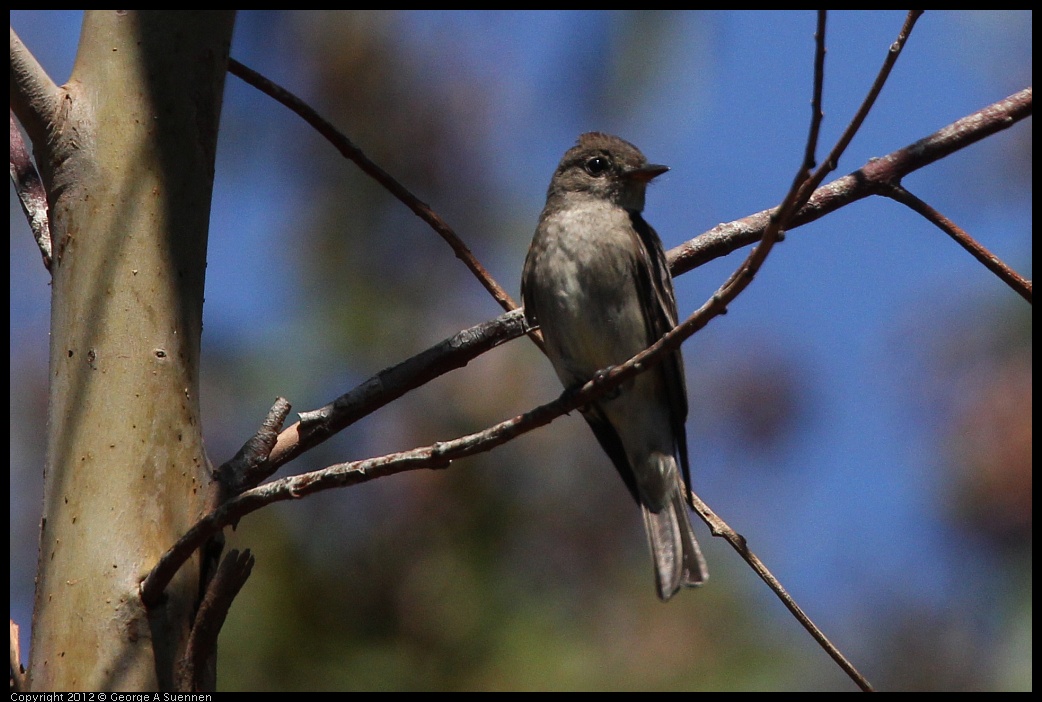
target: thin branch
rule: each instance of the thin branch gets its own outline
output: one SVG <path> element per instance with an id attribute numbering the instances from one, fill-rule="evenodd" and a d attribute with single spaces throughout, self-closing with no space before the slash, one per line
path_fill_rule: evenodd
<path id="1" fill-rule="evenodd" d="M 887 55 L 873 84 L 855 115 L 819 169 L 804 186 L 807 192 L 807 196 L 821 184 L 827 175 L 838 167 L 839 159 L 863 123 L 891 72 L 918 18 L 923 14 L 924 10 L 910 10 L 898 37 L 890 46 Z"/>
<path id="2" fill-rule="evenodd" d="M 53 251 L 49 223 L 47 195 L 15 121 L 16 117 L 40 153 L 47 153 L 53 141 L 50 137 L 54 128 L 54 121 L 59 111 L 62 91 L 51 79 L 33 55 L 22 42 L 12 27 L 10 33 L 10 150 L 10 167 L 11 177 L 47 270 L 51 268 Z"/>
<path id="3" fill-rule="evenodd" d="M 50 272 L 52 260 L 52 251 L 47 198 L 40 176 L 29 154 L 28 150 L 16 123 L 15 114 L 11 109 L 10 114 L 10 175 L 24 213 L 40 250 L 45 268 Z"/>
<path id="4" fill-rule="evenodd" d="M 777 579 L 754 553 L 748 547 L 746 539 L 727 524 L 703 501 L 695 493 L 691 497 L 693 507 L 709 527 L 714 536 L 724 538 L 742 557 L 765 583 L 771 588 L 799 622 L 860 688 L 865 691 L 872 691 L 872 685 L 840 652 L 797 604 Z"/>
<path id="5" fill-rule="evenodd" d="M 826 15 L 825 11 L 819 11 L 815 42 L 815 70 L 812 102 L 813 108 L 803 160 L 794 177 L 793 182 L 780 205 L 770 211 L 767 223 L 759 243 L 711 300 L 718 302 L 720 306 L 714 309 L 711 316 L 725 313 L 727 304 L 745 289 L 759 271 L 771 250 L 798 211 L 813 193 L 806 186 L 809 181 L 811 166 L 814 162 L 823 111 L 821 107 L 821 94 L 824 78 L 824 66 Z"/>
<path id="6" fill-rule="evenodd" d="M 1028 87 L 963 118 L 914 143 L 871 161 L 858 170 L 819 188 L 788 224 L 788 231 L 809 223 L 863 198 L 880 194 L 893 183 L 899 183 L 903 177 L 998 132 L 1008 128 L 1032 115 L 1032 88 Z M 735 221 L 719 225 L 667 252 L 672 274 L 678 276 L 714 259 L 724 256 L 761 239 L 774 210 L 768 209 Z"/>
<path id="7" fill-rule="evenodd" d="M 504 310 L 509 311 L 519 306 L 493 278 L 453 230 L 427 205 L 371 160 L 353 143 L 305 102 L 287 90 L 234 59 L 229 59 L 229 72 L 283 104 L 306 121 L 365 173 L 375 180 L 425 222 L 449 244 L 456 256 L 466 265 Z"/>
<path id="8" fill-rule="evenodd" d="M 251 573 L 256 561 L 248 549 L 243 551 L 232 550 L 222 560 L 213 579 L 209 583 L 196 613 L 185 651 L 177 671 L 176 689 L 180 692 L 192 692 L 211 691 L 216 688 L 216 672 L 217 640 L 232 604 Z"/>
<path id="9" fill-rule="evenodd" d="M 282 432 L 263 469 L 270 474 L 305 451 L 323 442 L 343 429 L 408 392 L 444 374 L 465 366 L 473 359 L 496 346 L 525 334 L 529 329 L 521 310 L 513 310 L 493 319 L 463 330 L 405 361 L 382 371 L 320 409 L 300 414 L 301 420 Z"/>
<path id="10" fill-rule="evenodd" d="M 805 150 L 803 170 L 810 171 L 815 167 L 816 150 L 820 132 L 820 127 L 824 117 L 823 106 L 824 65 L 827 51 L 825 41 L 827 18 L 827 10 L 819 10 L 817 17 L 817 26 L 815 34 L 815 53 L 812 100 L 811 99 L 812 111 L 810 130 Z"/>
<path id="11" fill-rule="evenodd" d="M 33 55 L 21 41 L 12 27 L 10 33 L 10 108 L 15 114 L 34 144 L 45 144 L 55 116 L 58 111 L 61 90 L 51 79 Z"/>
<path id="12" fill-rule="evenodd" d="M 261 427 L 254 436 L 247 440 L 233 458 L 223 464 L 216 470 L 215 474 L 223 489 L 218 503 L 249 488 L 256 486 L 272 473 L 265 468 L 270 464 L 268 459 L 277 442 L 280 431 L 291 408 L 290 403 L 284 398 L 278 397 L 268 413 Z"/>
<path id="13" fill-rule="evenodd" d="M 900 185 L 894 185 L 882 191 L 883 194 L 905 205 L 920 214 L 950 236 L 961 246 L 1028 302 L 1032 303 L 1032 282 L 1025 279 L 949 219 Z"/>

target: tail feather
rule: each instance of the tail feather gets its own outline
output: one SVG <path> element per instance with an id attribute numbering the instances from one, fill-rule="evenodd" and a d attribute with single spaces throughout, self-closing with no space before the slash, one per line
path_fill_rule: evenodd
<path id="1" fill-rule="evenodd" d="M 678 485 L 667 502 L 659 512 L 653 512 L 645 505 L 641 505 L 655 567 L 656 582 L 659 596 L 664 602 L 669 599 L 682 587 L 692 587 L 702 585 L 708 577 L 705 561 L 694 534 L 687 506 L 683 498 L 683 489 Z"/>

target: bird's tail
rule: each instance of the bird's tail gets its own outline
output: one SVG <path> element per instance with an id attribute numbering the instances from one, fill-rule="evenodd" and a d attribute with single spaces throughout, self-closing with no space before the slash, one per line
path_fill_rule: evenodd
<path id="1" fill-rule="evenodd" d="M 684 499 L 685 489 L 679 478 L 670 498 L 659 512 L 653 512 L 645 505 L 641 505 L 655 567 L 656 581 L 659 597 L 666 602 L 682 587 L 694 587 L 703 584 L 708 577 L 705 561 L 694 534 L 687 505 Z"/>

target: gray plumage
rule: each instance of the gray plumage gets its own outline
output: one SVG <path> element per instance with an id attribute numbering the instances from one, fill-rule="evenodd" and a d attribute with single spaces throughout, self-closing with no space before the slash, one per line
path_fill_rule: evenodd
<path id="1" fill-rule="evenodd" d="M 587 382 L 598 370 L 624 362 L 654 342 L 676 324 L 677 314 L 672 281 L 659 237 L 642 217 L 647 183 L 669 168 L 650 164 L 635 146 L 615 136 L 592 132 L 581 135 L 576 146 L 565 153 L 552 178 L 544 208 L 524 266 L 521 291 L 527 319 L 542 329 L 549 357 L 562 383 L 568 388 Z M 698 586 L 708 578 L 704 560 L 693 532 L 685 498 L 690 487 L 685 427 L 687 398 L 681 354 L 678 350 L 658 364 L 581 410 L 583 415 L 642 510 L 654 562 L 658 595 L 666 601 L 683 586 Z"/>

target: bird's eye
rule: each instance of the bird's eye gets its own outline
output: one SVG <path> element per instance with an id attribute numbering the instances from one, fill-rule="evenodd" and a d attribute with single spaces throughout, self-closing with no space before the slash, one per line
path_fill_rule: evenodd
<path id="1" fill-rule="evenodd" d="M 612 164 L 610 159 L 604 156 L 595 156 L 586 161 L 584 168 L 591 176 L 598 177 L 603 175 L 610 170 Z"/>

